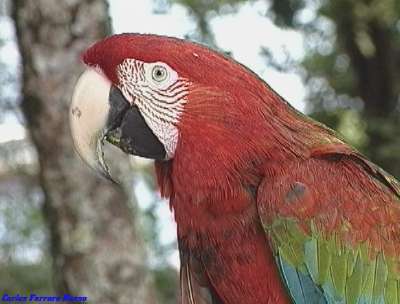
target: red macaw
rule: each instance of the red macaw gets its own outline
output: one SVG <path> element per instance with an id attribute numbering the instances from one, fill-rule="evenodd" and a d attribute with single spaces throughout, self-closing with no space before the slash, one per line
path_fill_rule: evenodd
<path id="1" fill-rule="evenodd" d="M 109 178 L 108 169 L 103 159 L 102 146 L 104 139 L 128 153 L 154 159 L 160 193 L 169 200 L 176 219 L 181 263 L 181 304 L 327 303 L 334 304 L 400 303 L 400 183 L 340 140 L 332 130 L 298 112 L 256 75 L 234 60 L 198 44 L 187 41 L 155 35 L 123 34 L 110 37 L 93 45 L 82 56 L 88 70 L 80 78 L 74 93 L 71 109 L 71 130 L 78 152 L 89 165 Z"/>

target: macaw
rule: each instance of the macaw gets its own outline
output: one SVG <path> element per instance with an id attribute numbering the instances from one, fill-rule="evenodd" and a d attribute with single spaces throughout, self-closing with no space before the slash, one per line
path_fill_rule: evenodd
<path id="1" fill-rule="evenodd" d="M 400 182 L 339 139 L 332 130 L 298 112 L 252 71 L 230 58 L 199 44 L 174 38 L 147 34 L 121 34 L 109 37 L 94 44 L 81 56 L 87 68 L 78 81 L 73 94 L 70 112 L 70 125 L 76 149 L 85 162 L 106 177 L 111 178 L 103 153 L 105 140 L 127 153 L 153 159 L 161 195 L 169 200 L 176 222 L 181 264 L 180 277 L 180 304 L 253 304 L 258 303 L 335 304 L 400 303 Z"/>

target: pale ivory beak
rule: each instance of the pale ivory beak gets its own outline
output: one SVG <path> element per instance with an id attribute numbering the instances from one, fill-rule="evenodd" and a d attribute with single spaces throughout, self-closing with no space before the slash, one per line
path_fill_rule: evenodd
<path id="1" fill-rule="evenodd" d="M 81 158 L 93 169 L 108 179 L 112 180 L 109 170 L 104 160 L 103 145 L 106 132 L 106 127 L 110 109 L 109 98 L 111 83 L 106 77 L 91 67 L 81 75 L 74 90 L 70 111 L 70 125 L 73 141 L 76 149 Z"/>

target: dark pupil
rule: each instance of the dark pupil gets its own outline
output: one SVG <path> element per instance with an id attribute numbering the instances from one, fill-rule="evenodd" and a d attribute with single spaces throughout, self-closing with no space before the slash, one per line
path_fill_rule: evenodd
<path id="1" fill-rule="evenodd" d="M 159 70 L 156 70 L 156 76 L 158 77 L 162 77 L 163 75 L 163 71 L 161 69 L 157 69 Z"/>

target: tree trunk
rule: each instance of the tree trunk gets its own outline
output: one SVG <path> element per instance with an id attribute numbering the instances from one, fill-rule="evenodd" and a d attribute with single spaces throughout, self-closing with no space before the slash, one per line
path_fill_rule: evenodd
<path id="1" fill-rule="evenodd" d="M 146 266 L 142 239 L 135 229 L 134 217 L 128 204 L 130 193 L 121 186 L 115 186 L 93 174 L 74 153 L 68 123 L 68 109 L 73 87 L 82 69 L 79 59 L 80 53 L 95 41 L 105 36 L 110 31 L 106 0 L 12 0 L 12 15 L 16 25 L 18 43 L 22 59 L 22 100 L 21 105 L 33 143 L 37 149 L 40 167 L 39 180 L 44 193 L 44 204 L 43 212 L 49 228 L 50 250 L 53 257 L 55 287 L 58 294 L 86 295 L 90 303 L 152 303 L 151 298 L 149 273 Z M 127 159 L 118 159 L 124 171 L 130 170 Z"/>

